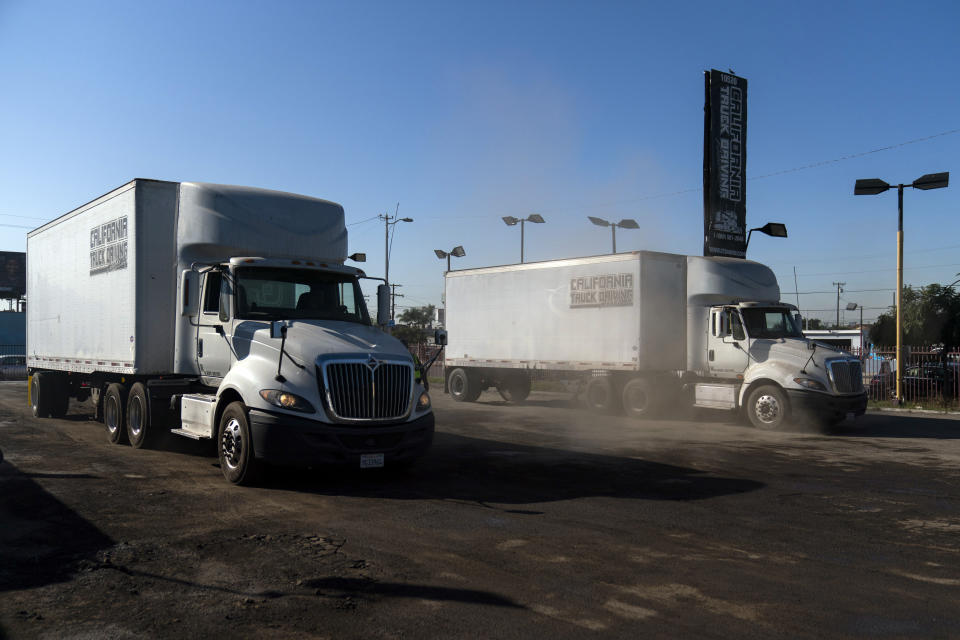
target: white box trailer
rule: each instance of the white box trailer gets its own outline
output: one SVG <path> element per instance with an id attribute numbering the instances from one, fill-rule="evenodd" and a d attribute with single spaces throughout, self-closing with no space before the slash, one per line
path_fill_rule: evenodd
<path id="1" fill-rule="evenodd" d="M 298 464 L 351 464 L 366 468 L 405 463 L 425 453 L 432 440 L 434 424 L 425 377 L 416 375 L 414 361 L 404 346 L 376 327 L 368 314 L 358 280 L 367 277 L 362 270 L 347 266 L 347 236 L 342 206 L 317 198 L 248 187 L 137 179 L 30 232 L 27 239 L 27 357 L 32 410 L 38 417 L 63 416 L 71 397 L 91 399 L 112 443 L 128 441 L 138 449 L 164 430 L 195 439 L 215 438 L 224 475 L 234 483 L 253 482 L 263 461 Z M 388 287 L 379 285 L 377 324 L 388 322 Z"/>
<path id="2" fill-rule="evenodd" d="M 779 288 L 770 269 L 756 262 L 727 258 L 708 258 L 643 251 L 447 272 L 445 279 L 446 325 L 449 343 L 445 355 L 446 389 L 456 401 L 475 401 L 484 389 L 495 386 L 507 401 L 522 401 L 530 391 L 533 377 L 565 378 L 578 382 L 587 405 L 603 413 L 622 409 L 634 417 L 648 417 L 665 407 L 685 403 L 720 409 L 744 409 L 754 425 L 771 429 L 803 414 L 827 423 L 864 413 L 866 400 L 856 358 L 818 346 L 802 337 L 796 307 L 779 302 Z"/>

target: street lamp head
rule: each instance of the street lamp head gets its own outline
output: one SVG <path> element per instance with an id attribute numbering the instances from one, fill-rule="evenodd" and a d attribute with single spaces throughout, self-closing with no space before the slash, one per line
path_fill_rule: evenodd
<path id="1" fill-rule="evenodd" d="M 616 225 L 622 228 L 629 229 L 638 229 L 639 227 L 638 223 L 632 219 L 623 219 Z"/>
<path id="2" fill-rule="evenodd" d="M 541 215 L 535 213 L 530 215 L 530 216 L 526 218 L 527 221 L 535 223 L 544 223 L 545 221 Z"/>
<path id="3" fill-rule="evenodd" d="M 400 221 L 407 222 L 411 222 L 415 221 L 411 218 L 407 217 L 403 218 L 401 218 Z"/>
<path id="4" fill-rule="evenodd" d="M 435 249 L 434 252 L 437 257 L 442 260 L 446 258 L 448 254 L 444 251 L 443 250 Z"/>
<path id="5" fill-rule="evenodd" d="M 949 182 L 949 172 L 940 172 L 942 173 L 927 174 L 914 181 L 911 186 L 916 189 L 927 190 L 947 187 Z"/>
<path id="6" fill-rule="evenodd" d="M 509 226 L 513 226 L 516 225 L 519 221 L 519 219 L 515 217 L 511 216 L 505 216 L 501 219 Z"/>
<path id="7" fill-rule="evenodd" d="M 607 227 L 611 224 L 607 221 L 598 217 L 588 216 L 588 219 L 594 224 L 603 227 Z"/>
<path id="8" fill-rule="evenodd" d="M 855 183 L 854 195 L 875 195 L 883 192 L 889 189 L 890 185 L 884 181 L 879 179 L 858 179 Z"/>
<path id="9" fill-rule="evenodd" d="M 781 223 L 768 223 L 757 230 L 767 235 L 774 237 L 787 237 L 787 230 L 785 224 Z"/>
<path id="10" fill-rule="evenodd" d="M 856 310 L 858 307 L 858 303 L 853 302 L 849 302 L 846 306 L 846 310 L 853 311 L 851 310 Z"/>
<path id="11" fill-rule="evenodd" d="M 449 254 L 455 257 L 461 257 L 465 256 L 465 251 L 463 246 L 456 246 Z"/>

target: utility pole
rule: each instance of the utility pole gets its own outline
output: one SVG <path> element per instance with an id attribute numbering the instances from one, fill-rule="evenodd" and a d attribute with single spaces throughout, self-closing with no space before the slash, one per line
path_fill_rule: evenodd
<path id="1" fill-rule="evenodd" d="M 399 205 L 398 202 L 394 217 L 387 214 L 378 215 L 378 218 L 385 222 L 385 275 L 384 277 L 385 283 L 389 284 L 389 268 L 390 246 L 390 227 L 400 222 L 413 222 L 413 219 L 408 217 L 402 218 L 397 217 Z"/>
<path id="2" fill-rule="evenodd" d="M 843 282 L 833 282 L 832 284 L 837 287 L 837 292 L 836 315 L 836 328 L 839 329 L 840 327 L 840 316 L 839 311 L 840 295 L 843 291 L 842 288 L 847 283 Z"/>
<path id="3" fill-rule="evenodd" d="M 391 320 L 393 320 L 395 316 L 395 298 L 398 297 L 404 298 L 404 294 L 396 294 L 396 288 L 404 285 L 398 284 L 390 284 L 391 290 Z"/>

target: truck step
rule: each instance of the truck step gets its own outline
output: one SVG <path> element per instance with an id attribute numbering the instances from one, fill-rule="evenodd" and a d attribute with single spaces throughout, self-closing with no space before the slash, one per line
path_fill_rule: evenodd
<path id="1" fill-rule="evenodd" d="M 210 439 L 209 436 L 198 434 L 181 428 L 179 429 L 171 429 L 171 433 L 186 437 L 195 440 Z"/>

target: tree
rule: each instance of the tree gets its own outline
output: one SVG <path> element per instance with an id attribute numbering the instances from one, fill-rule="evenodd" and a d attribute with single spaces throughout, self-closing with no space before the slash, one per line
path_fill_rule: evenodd
<path id="1" fill-rule="evenodd" d="M 819 330 L 825 328 L 824 324 L 822 320 L 818 318 L 810 318 L 805 320 L 806 325 L 805 329 L 812 330 Z"/>
<path id="2" fill-rule="evenodd" d="M 414 307 L 404 310 L 399 317 L 400 324 L 393 328 L 392 334 L 409 345 L 418 344 L 426 342 L 427 330 L 433 322 L 435 308 L 434 304 L 420 307 Z"/>
<path id="3" fill-rule="evenodd" d="M 960 344 L 960 294 L 951 288 L 936 284 L 932 284 L 924 287 L 905 287 L 901 296 L 903 333 L 902 342 L 908 345 L 922 345 L 943 344 L 949 348 Z M 870 331 L 870 339 L 874 344 L 888 346 L 896 343 L 896 311 L 894 307 L 889 311 L 880 315 Z"/>

